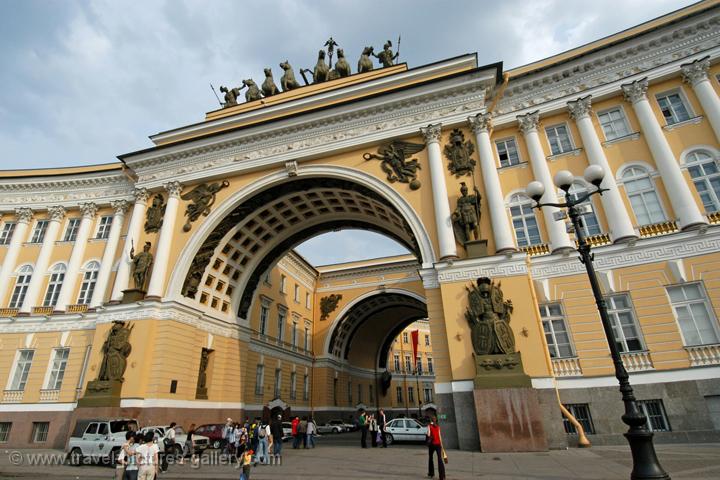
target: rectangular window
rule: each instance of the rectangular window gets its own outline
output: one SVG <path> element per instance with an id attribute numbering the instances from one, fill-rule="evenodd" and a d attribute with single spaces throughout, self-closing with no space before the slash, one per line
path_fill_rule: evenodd
<path id="1" fill-rule="evenodd" d="M 255 395 L 262 395 L 264 386 L 264 365 L 258 363 L 256 371 L 256 382 Z"/>
<path id="2" fill-rule="evenodd" d="M 306 352 L 309 351 L 310 345 L 310 329 L 307 327 L 305 327 L 304 332 L 304 349 Z"/>
<path id="3" fill-rule="evenodd" d="M 424 335 L 425 342 L 425 346 L 430 346 L 430 336 L 426 334 L 427 335 Z"/>
<path id="4" fill-rule="evenodd" d="M 297 303 L 299 303 L 300 299 L 300 288 L 298 285 L 294 285 L 294 301 Z"/>
<path id="5" fill-rule="evenodd" d="M 423 359 L 419 356 L 417 356 L 416 359 L 416 363 L 417 375 L 423 375 L 422 360 Z"/>
<path id="6" fill-rule="evenodd" d="M 405 372 L 407 373 L 411 373 L 412 371 L 411 359 L 410 355 L 406 355 L 405 358 Z"/>
<path id="7" fill-rule="evenodd" d="M 309 378 L 307 374 L 305 374 L 303 378 L 303 400 L 307 401 L 308 399 L 309 401 Z"/>
<path id="8" fill-rule="evenodd" d="M 45 235 L 49 222 L 45 220 L 41 220 L 36 223 L 30 242 L 31 243 L 42 243 L 44 239 Z"/>
<path id="9" fill-rule="evenodd" d="M 565 407 L 575 418 L 582 426 L 585 433 L 588 434 L 594 434 L 595 432 L 588 404 L 566 404 Z M 571 434 L 577 434 L 577 430 L 573 424 L 571 423 L 563 416 L 563 422 L 566 433 Z"/>
<path id="10" fill-rule="evenodd" d="M 362 403 L 362 384 L 358 384 L 358 403 Z"/>
<path id="11" fill-rule="evenodd" d="M 2 231 L 0 231 L 0 245 L 8 245 L 11 241 L 14 231 L 16 227 L 16 222 L 5 222 Z"/>
<path id="12" fill-rule="evenodd" d="M 33 422 L 32 433 L 32 443 L 43 443 L 47 441 L 47 439 L 49 428 L 49 422 Z"/>
<path id="13" fill-rule="evenodd" d="M 85 271 L 83 278 L 77 303 L 82 305 L 89 304 L 92 298 L 98 275 L 99 271 L 98 269 L 93 269 Z"/>
<path id="14" fill-rule="evenodd" d="M 400 404 L 403 402 L 403 395 L 402 388 L 401 386 L 397 386 L 396 389 L 396 393 L 397 403 Z"/>
<path id="15" fill-rule="evenodd" d="M 618 349 L 623 353 L 644 350 L 640 336 L 636 318 L 631 304 L 629 295 L 625 294 L 620 294 L 607 297 L 606 299 L 608 311 Z"/>
<path id="16" fill-rule="evenodd" d="M 433 362 L 431 357 L 427 357 L 427 361 L 428 371 L 429 374 L 434 374 Z"/>
<path id="17" fill-rule="evenodd" d="M 676 92 L 674 93 L 668 93 L 657 95 L 656 98 L 667 124 L 670 125 L 688 120 L 690 117 L 689 111 L 680 94 Z"/>
<path id="18" fill-rule="evenodd" d="M 401 370 L 400 360 L 400 356 L 397 354 L 395 354 L 394 357 L 394 371 L 396 372 L 400 372 Z"/>
<path id="19" fill-rule="evenodd" d="M 279 369 L 275 369 L 274 395 L 274 398 L 280 398 L 281 391 L 282 373 L 281 369 L 277 368 Z"/>
<path id="20" fill-rule="evenodd" d="M 662 400 L 658 399 L 652 400 L 639 400 L 636 404 L 641 408 L 647 419 L 647 428 L 651 431 L 671 431 L 671 429 L 665 412 Z"/>
<path id="21" fill-rule="evenodd" d="M 293 348 L 297 347 L 297 337 L 298 327 L 297 322 L 294 321 L 292 327 L 292 339 L 291 343 Z"/>
<path id="22" fill-rule="evenodd" d="M 0 422 L 0 443 L 6 443 L 8 440 L 12 424 L 11 422 Z"/>
<path id="23" fill-rule="evenodd" d="M 573 350 L 560 303 L 544 304 L 539 307 L 547 344 L 551 358 L 573 357 Z"/>
<path id="24" fill-rule="evenodd" d="M 32 363 L 34 355 L 34 350 L 20 350 L 18 354 L 18 358 L 12 381 L 10 385 L 10 390 L 24 390 L 26 385 L 27 379 Z"/>
<path id="25" fill-rule="evenodd" d="M 685 346 L 690 346 L 720 343 L 716 320 L 708 302 L 703 288 L 699 282 L 667 288 L 673 310 L 681 331 Z"/>
<path id="26" fill-rule="evenodd" d="M 278 312 L 277 327 L 277 339 L 282 343 L 284 336 L 284 329 L 286 317 L 286 311 L 281 307 Z"/>
<path id="27" fill-rule="evenodd" d="M 110 233 L 110 229 L 113 218 L 112 216 L 104 216 L 100 218 L 97 233 L 96 239 L 107 239 Z"/>
<path id="28" fill-rule="evenodd" d="M 333 401 L 334 405 L 338 406 L 338 379 L 334 377 L 333 382 Z"/>
<path id="29" fill-rule="evenodd" d="M 408 403 L 413 404 L 414 404 L 414 387 L 410 386 L 408 388 Z"/>
<path id="30" fill-rule="evenodd" d="M 286 293 L 286 277 L 285 275 L 281 275 L 280 288 L 280 293 Z"/>
<path id="31" fill-rule="evenodd" d="M 291 375 L 291 383 L 290 398 L 292 399 L 296 399 L 296 372 L 292 372 Z"/>
<path id="32" fill-rule="evenodd" d="M 556 155 L 570 151 L 574 149 L 567 126 L 564 124 L 546 127 L 546 132 L 551 149 L 552 155 Z"/>
<path id="33" fill-rule="evenodd" d="M 432 398 L 432 388 L 428 387 L 425 387 L 424 390 L 424 403 L 431 403 L 433 399 Z"/>
<path id="34" fill-rule="evenodd" d="M 403 332 L 403 343 L 408 343 L 408 334 L 407 332 Z"/>
<path id="35" fill-rule="evenodd" d="M 51 366 L 48 382 L 45 388 L 51 390 L 57 390 L 61 389 L 62 384 L 68 360 L 70 348 L 60 348 L 53 351 L 54 354 Z"/>
<path id="36" fill-rule="evenodd" d="M 308 310 L 309 309 L 311 308 L 310 295 L 308 292 L 306 292 L 305 297 L 305 306 Z"/>
<path id="37" fill-rule="evenodd" d="M 68 222 L 63 240 L 67 242 L 72 242 L 76 240 L 78 231 L 79 230 L 80 220 L 79 218 L 70 218 Z"/>
<path id="38" fill-rule="evenodd" d="M 53 307 L 56 305 L 62 285 L 64 281 L 65 271 L 59 268 L 58 271 L 51 273 L 45 297 L 43 302 L 43 306 L 49 307 Z"/>
<path id="39" fill-rule="evenodd" d="M 516 144 L 514 138 L 508 138 L 510 139 L 497 140 L 495 143 L 501 167 L 505 167 L 519 164 L 520 161 Z"/>
<path id="40" fill-rule="evenodd" d="M 266 304 L 262 304 L 261 307 L 260 317 L 259 332 L 262 336 L 266 334 L 267 326 L 267 322 L 269 314 L 269 306 Z"/>
<path id="41" fill-rule="evenodd" d="M 352 385 L 351 381 L 348 381 L 347 388 L 347 400 L 349 405 L 352 405 Z"/>
<path id="42" fill-rule="evenodd" d="M 622 108 L 618 107 L 601 112 L 597 115 L 605 136 L 607 140 L 611 140 L 629 135 L 631 133 L 627 121 L 623 112 Z"/>

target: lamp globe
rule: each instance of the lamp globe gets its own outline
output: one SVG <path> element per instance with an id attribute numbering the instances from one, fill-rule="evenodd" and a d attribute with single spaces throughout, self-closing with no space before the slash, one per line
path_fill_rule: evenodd
<path id="1" fill-rule="evenodd" d="M 598 188 L 602 182 L 605 174 L 604 170 L 601 166 L 597 165 L 589 165 L 585 170 L 583 175 L 585 180 Z"/>
<path id="2" fill-rule="evenodd" d="M 568 191 L 572 185 L 573 181 L 575 180 L 575 176 L 571 172 L 567 170 L 561 170 L 555 174 L 554 178 L 554 182 L 557 187 L 565 191 Z"/>
<path id="3" fill-rule="evenodd" d="M 545 192 L 545 187 L 541 182 L 537 181 L 532 181 L 526 186 L 526 191 L 527 195 L 535 201 L 539 202 Z"/>

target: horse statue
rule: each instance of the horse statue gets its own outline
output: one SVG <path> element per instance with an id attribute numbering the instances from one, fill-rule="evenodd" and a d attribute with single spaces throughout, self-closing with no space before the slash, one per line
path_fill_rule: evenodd
<path id="1" fill-rule="evenodd" d="M 284 71 L 283 75 L 281 78 L 281 85 L 283 92 L 291 90 L 300 87 L 300 85 L 297 81 L 294 73 L 290 64 L 286 61 L 279 64 L 279 65 Z"/>
<path id="2" fill-rule="evenodd" d="M 374 49 L 371 45 L 370 47 L 365 47 L 358 62 L 358 73 L 362 73 L 374 70 L 373 69 L 373 62 L 371 58 L 374 54 Z"/>
<path id="3" fill-rule="evenodd" d="M 265 77 L 266 77 L 262 85 L 262 92 L 265 97 L 269 97 L 276 94 L 280 92 L 278 88 L 274 82 L 272 71 L 270 68 L 264 68 Z"/>

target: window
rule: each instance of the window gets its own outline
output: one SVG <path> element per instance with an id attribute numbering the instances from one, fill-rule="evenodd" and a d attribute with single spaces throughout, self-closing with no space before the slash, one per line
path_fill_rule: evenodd
<path id="1" fill-rule="evenodd" d="M 280 293 L 286 293 L 286 277 L 285 275 L 281 275 L 280 288 Z"/>
<path id="2" fill-rule="evenodd" d="M 80 220 L 79 218 L 71 218 L 68 222 L 63 240 L 67 242 L 72 242 L 76 240 L 78 231 L 79 230 Z"/>
<path id="3" fill-rule="evenodd" d="M 552 155 L 556 155 L 570 151 L 574 149 L 573 145 L 571 141 L 567 126 L 563 124 L 547 127 L 545 128 L 550 146 Z"/>
<path id="4" fill-rule="evenodd" d="M 48 432 L 49 428 L 49 422 L 33 422 L 32 435 L 32 443 L 42 443 L 47 441 Z"/>
<path id="5" fill-rule="evenodd" d="M 307 327 L 305 327 L 304 332 L 304 349 L 306 352 L 309 351 L 310 343 L 310 329 Z"/>
<path id="6" fill-rule="evenodd" d="M 41 220 L 36 223 L 30 242 L 31 243 L 42 243 L 44 239 L 45 235 L 49 222 L 46 220 Z"/>
<path id="7" fill-rule="evenodd" d="M 647 427 L 651 432 L 658 431 L 669 431 L 671 430 L 664 408 L 663 402 L 659 399 L 653 400 L 639 400 L 636 404 L 641 408 L 647 419 Z"/>
<path id="8" fill-rule="evenodd" d="M 306 292 L 305 297 L 305 306 L 308 310 L 309 309 L 311 308 L 310 295 L 308 292 Z"/>
<path id="9" fill-rule="evenodd" d="M 282 373 L 281 369 L 277 368 L 275 371 L 274 393 L 274 398 L 280 398 L 281 388 L 282 377 Z"/>
<path id="10" fill-rule="evenodd" d="M 712 313 L 703 289 L 699 283 L 667 287 L 669 297 L 686 346 L 713 344 L 720 343 L 717 327 L 717 322 Z"/>
<path id="11" fill-rule="evenodd" d="M 269 314 L 269 305 L 264 302 L 261 306 L 259 332 L 262 336 L 266 334 L 267 326 L 267 322 Z"/>
<path id="12" fill-rule="evenodd" d="M 417 356 L 416 359 L 416 363 L 417 375 L 423 375 L 422 360 L 423 359 L 419 356 Z"/>
<path id="13" fill-rule="evenodd" d="M 51 390 L 57 390 L 61 389 L 65 371 L 69 355 L 69 348 L 59 348 L 53 350 L 53 358 L 50 371 L 50 375 L 47 384 L 45 388 Z"/>
<path id="14" fill-rule="evenodd" d="M 17 361 L 11 383 L 9 389 L 23 391 L 26 385 L 27 379 L 32 363 L 34 355 L 34 350 L 19 350 L 17 356 Z"/>
<path id="15" fill-rule="evenodd" d="M 351 381 L 348 381 L 347 388 L 347 398 L 348 404 L 352 405 L 352 385 Z"/>
<path id="16" fill-rule="evenodd" d="M 667 219 L 664 213 L 654 186 L 647 171 L 643 167 L 634 166 L 626 169 L 621 176 L 634 213 L 639 225 L 648 225 L 662 222 Z"/>
<path id="17" fill-rule="evenodd" d="M 408 388 L 408 403 L 413 404 L 414 402 L 414 387 L 410 386 Z"/>
<path id="18" fill-rule="evenodd" d="M 495 143 L 501 167 L 505 167 L 519 164 L 520 161 L 514 137 L 509 139 L 497 140 Z"/>
<path id="19" fill-rule="evenodd" d="M 643 346 L 641 341 L 637 324 L 633 310 L 630 301 L 630 297 L 626 294 L 621 294 L 606 297 L 608 312 L 611 322 L 616 343 L 619 351 L 623 353 L 643 350 Z"/>
<path id="20" fill-rule="evenodd" d="M 405 371 L 406 373 L 410 373 L 412 372 L 411 359 L 410 355 L 406 355 L 405 358 Z"/>
<path id="21" fill-rule="evenodd" d="M 53 307 L 56 305 L 66 272 L 66 265 L 62 264 L 56 264 L 50 271 L 50 277 L 46 294 L 44 299 L 43 306 L 49 307 Z"/>
<path id="22" fill-rule="evenodd" d="M 369 401 L 371 404 L 374 403 L 374 396 L 373 385 L 368 385 Z"/>
<path id="23" fill-rule="evenodd" d="M 333 382 L 333 401 L 334 405 L 338 405 L 338 379 L 334 377 Z"/>
<path id="24" fill-rule="evenodd" d="M 292 328 L 292 339 L 291 343 L 293 348 L 297 347 L 297 341 L 298 325 L 296 321 L 293 321 Z"/>
<path id="25" fill-rule="evenodd" d="M 107 239 L 110 233 L 110 229 L 113 218 L 112 216 L 104 216 L 100 218 L 97 233 L 96 239 Z"/>
<path id="26" fill-rule="evenodd" d="M 542 243 L 536 217 L 532 205 L 532 200 L 522 193 L 518 193 L 511 196 L 509 203 L 509 208 L 513 226 L 518 246 L 523 247 Z"/>
<path id="27" fill-rule="evenodd" d="M 551 358 L 573 357 L 573 351 L 560 303 L 554 303 L 552 304 L 540 305 L 540 311 L 547 344 Z"/>
<path id="28" fill-rule="evenodd" d="M 358 384 L 358 403 L 362 403 L 362 384 Z"/>
<path id="29" fill-rule="evenodd" d="M 300 288 L 297 284 L 295 285 L 294 286 L 294 301 L 297 303 L 299 303 L 300 299 Z"/>
<path id="30" fill-rule="evenodd" d="M 9 308 L 19 308 L 23 302 L 32 277 L 33 269 L 31 265 L 23 265 L 17 272 L 16 282 L 9 305 Z"/>
<path id="31" fill-rule="evenodd" d="M 396 393 L 397 403 L 399 404 L 403 402 L 403 395 L 402 388 L 401 386 L 397 386 L 396 389 Z"/>
<path id="32" fill-rule="evenodd" d="M 598 235 L 602 233 L 598 219 L 594 211 L 594 207 L 590 199 L 588 199 L 581 203 L 583 206 L 587 205 L 589 209 L 589 212 L 583 214 L 581 218 L 582 229 L 585 236 L 591 236 Z M 569 199 L 576 200 L 581 196 L 587 193 L 587 189 L 584 184 L 576 182 L 572 184 L 569 193 Z"/>
<path id="33" fill-rule="evenodd" d="M 92 298 L 95 288 L 100 265 L 97 261 L 91 261 L 84 267 L 83 283 L 81 284 L 80 293 L 77 302 L 79 304 L 89 304 Z"/>
<path id="34" fill-rule="evenodd" d="M 598 118 L 606 139 L 611 140 L 629 135 L 631 133 L 625 116 L 623 112 L 622 108 L 618 107 L 598 113 Z"/>
<path id="35" fill-rule="evenodd" d="M 397 354 L 395 354 L 394 357 L 394 371 L 396 372 L 400 372 L 401 368 L 400 361 L 400 356 Z"/>
<path id="36" fill-rule="evenodd" d="M 423 391 L 424 393 L 424 403 L 431 403 L 433 399 L 432 398 L 432 388 L 428 387 L 425 387 Z"/>
<path id="37" fill-rule="evenodd" d="M 688 165 L 688 170 L 698 193 L 702 201 L 705 212 L 711 213 L 720 211 L 720 171 L 718 167 L 718 163 L 708 152 L 700 150 L 692 152 L 686 156 L 686 162 Z"/>
<path id="38" fill-rule="evenodd" d="M 407 332 L 403 332 L 403 343 L 408 343 L 408 334 Z"/>
<path id="39" fill-rule="evenodd" d="M 8 245 L 11 241 L 14 232 L 16 227 L 16 222 L 5 222 L 2 231 L 0 231 L 0 245 Z"/>
<path id="40" fill-rule="evenodd" d="M 425 346 L 430 346 L 430 336 L 426 334 L 427 335 L 424 335 L 425 342 Z"/>
<path id="41" fill-rule="evenodd" d="M 309 378 L 307 374 L 305 374 L 303 378 L 303 400 L 307 401 L 309 398 Z"/>
<path id="42" fill-rule="evenodd" d="M 263 395 L 264 375 L 264 365 L 258 363 L 256 370 L 256 382 L 255 395 Z"/>
<path id="43" fill-rule="evenodd" d="M 433 362 L 431 357 L 427 357 L 427 361 L 428 373 L 430 374 L 434 374 Z"/>
<path id="44" fill-rule="evenodd" d="M 284 336 L 284 328 L 286 317 L 287 312 L 284 308 L 280 308 L 278 312 L 277 327 L 277 339 L 282 343 Z"/>
<path id="45" fill-rule="evenodd" d="M 268 284 L 266 285 L 271 285 L 271 280 L 270 273 L 269 271 L 264 274 L 263 279 L 264 283 Z"/>
<path id="46" fill-rule="evenodd" d="M 564 406 L 575 418 L 582 426 L 585 433 L 588 434 L 594 434 L 595 432 L 588 404 L 569 404 Z M 571 434 L 577 434 L 577 431 L 575 427 L 567 418 L 563 416 L 563 422 L 566 433 Z"/>
<path id="47" fill-rule="evenodd" d="M 0 443 L 6 443 L 8 440 L 12 424 L 11 422 L 0 422 Z"/>
<path id="48" fill-rule="evenodd" d="M 296 372 L 292 372 L 291 375 L 291 383 L 290 398 L 292 399 L 296 399 Z"/>
<path id="49" fill-rule="evenodd" d="M 685 121 L 691 118 L 688 109 L 683 100 L 678 92 L 657 95 L 656 98 L 667 124 L 670 125 Z"/>

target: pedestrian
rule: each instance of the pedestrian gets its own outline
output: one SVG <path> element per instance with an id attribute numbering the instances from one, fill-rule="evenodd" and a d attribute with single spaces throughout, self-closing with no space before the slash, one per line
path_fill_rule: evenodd
<path id="1" fill-rule="evenodd" d="M 378 426 L 377 421 L 374 414 L 370 414 L 368 418 L 368 426 L 370 434 L 371 440 L 371 444 L 373 448 L 377 447 L 378 443 Z"/>
<path id="2" fill-rule="evenodd" d="M 432 415 L 426 434 L 428 447 L 428 477 L 434 477 L 434 466 L 433 455 L 436 454 L 438 466 L 439 480 L 445 480 L 445 470 L 444 463 L 447 462 L 447 456 L 443 448 L 440 427 L 437 423 L 437 419 Z"/>
<path id="3" fill-rule="evenodd" d="M 307 431 L 306 435 L 308 448 L 314 448 L 315 444 L 314 441 L 314 437 L 317 432 L 317 427 L 314 421 L 313 417 L 309 417 L 307 424 Z"/>
<path id="4" fill-rule="evenodd" d="M 153 480 L 158 473 L 158 457 L 159 447 L 154 442 L 154 433 L 150 430 L 145 433 L 143 438 L 144 444 L 139 446 L 136 451 L 139 466 L 138 469 L 138 480 Z"/>
<path id="5" fill-rule="evenodd" d="M 358 420 L 358 424 L 361 434 L 361 448 L 367 448 L 367 436 L 368 432 L 367 417 L 366 413 L 363 409 L 360 413 Z"/>
<path id="6" fill-rule="evenodd" d="M 303 416 L 303 417 L 299 424 L 298 429 L 298 433 L 304 449 L 307 448 L 307 441 L 306 437 L 307 431 L 307 416 Z"/>
<path id="7" fill-rule="evenodd" d="M 260 424 L 258 428 L 258 443 L 257 458 L 260 464 L 269 464 L 269 439 L 271 435 L 270 428 L 268 424 L 263 420 Z"/>
<path id="8" fill-rule="evenodd" d="M 241 459 L 240 463 L 242 469 L 240 477 L 240 480 L 250 480 L 250 472 L 252 467 L 253 461 L 253 455 L 254 453 L 252 449 L 246 449 L 240 458 Z"/>
<path id="9" fill-rule="evenodd" d="M 238 423 L 233 426 L 233 431 L 232 435 L 233 439 L 232 452 L 232 456 L 239 464 L 241 455 L 245 449 L 247 440 L 247 430 L 240 424 Z"/>
<path id="10" fill-rule="evenodd" d="M 291 432 L 293 439 L 293 449 L 297 449 L 299 446 L 300 442 L 299 433 L 298 433 L 300 421 L 299 417 L 295 416 L 297 417 L 294 417 L 291 423 Z"/>
<path id="11" fill-rule="evenodd" d="M 115 480 L 123 480 L 125 471 L 126 461 L 126 454 L 125 449 L 131 440 L 133 432 L 129 431 L 125 434 L 126 442 L 122 445 L 120 450 L 116 459 L 115 469 Z"/>
<path id="12" fill-rule="evenodd" d="M 231 455 L 234 453 L 230 450 L 234 447 L 234 442 L 230 440 L 231 435 L 235 432 L 235 426 L 233 422 L 232 418 L 228 417 L 222 431 L 222 438 L 224 443 L 223 447 L 224 451 L 227 455 Z"/>
<path id="13" fill-rule="evenodd" d="M 161 441 L 163 442 L 163 450 L 161 455 L 160 453 L 160 463 L 159 468 L 161 472 L 168 471 L 168 457 L 175 453 L 176 435 L 175 427 L 177 423 L 171 422 L 170 426 L 165 433 Z"/>
<path id="14" fill-rule="evenodd" d="M 121 453 L 123 456 L 124 471 L 123 480 L 137 480 L 138 476 L 137 454 L 138 440 L 136 432 L 127 432 L 131 435 L 126 434 L 126 438 L 128 441 L 123 445 Z"/>
<path id="15" fill-rule="evenodd" d="M 281 456 L 283 439 L 284 434 L 282 424 L 282 415 L 277 415 L 273 420 L 270 425 L 272 441 L 273 445 L 273 454 L 277 459 Z"/>
<path id="16" fill-rule="evenodd" d="M 191 464 L 197 464 L 198 458 L 195 452 L 193 437 L 195 429 L 195 425 L 196 424 L 192 423 L 188 430 L 186 439 L 184 447 L 183 457 L 190 457 Z"/>
<path id="17" fill-rule="evenodd" d="M 387 424 L 387 420 L 383 409 L 379 409 L 377 421 L 382 443 L 382 448 L 387 448 L 386 432 Z"/>

